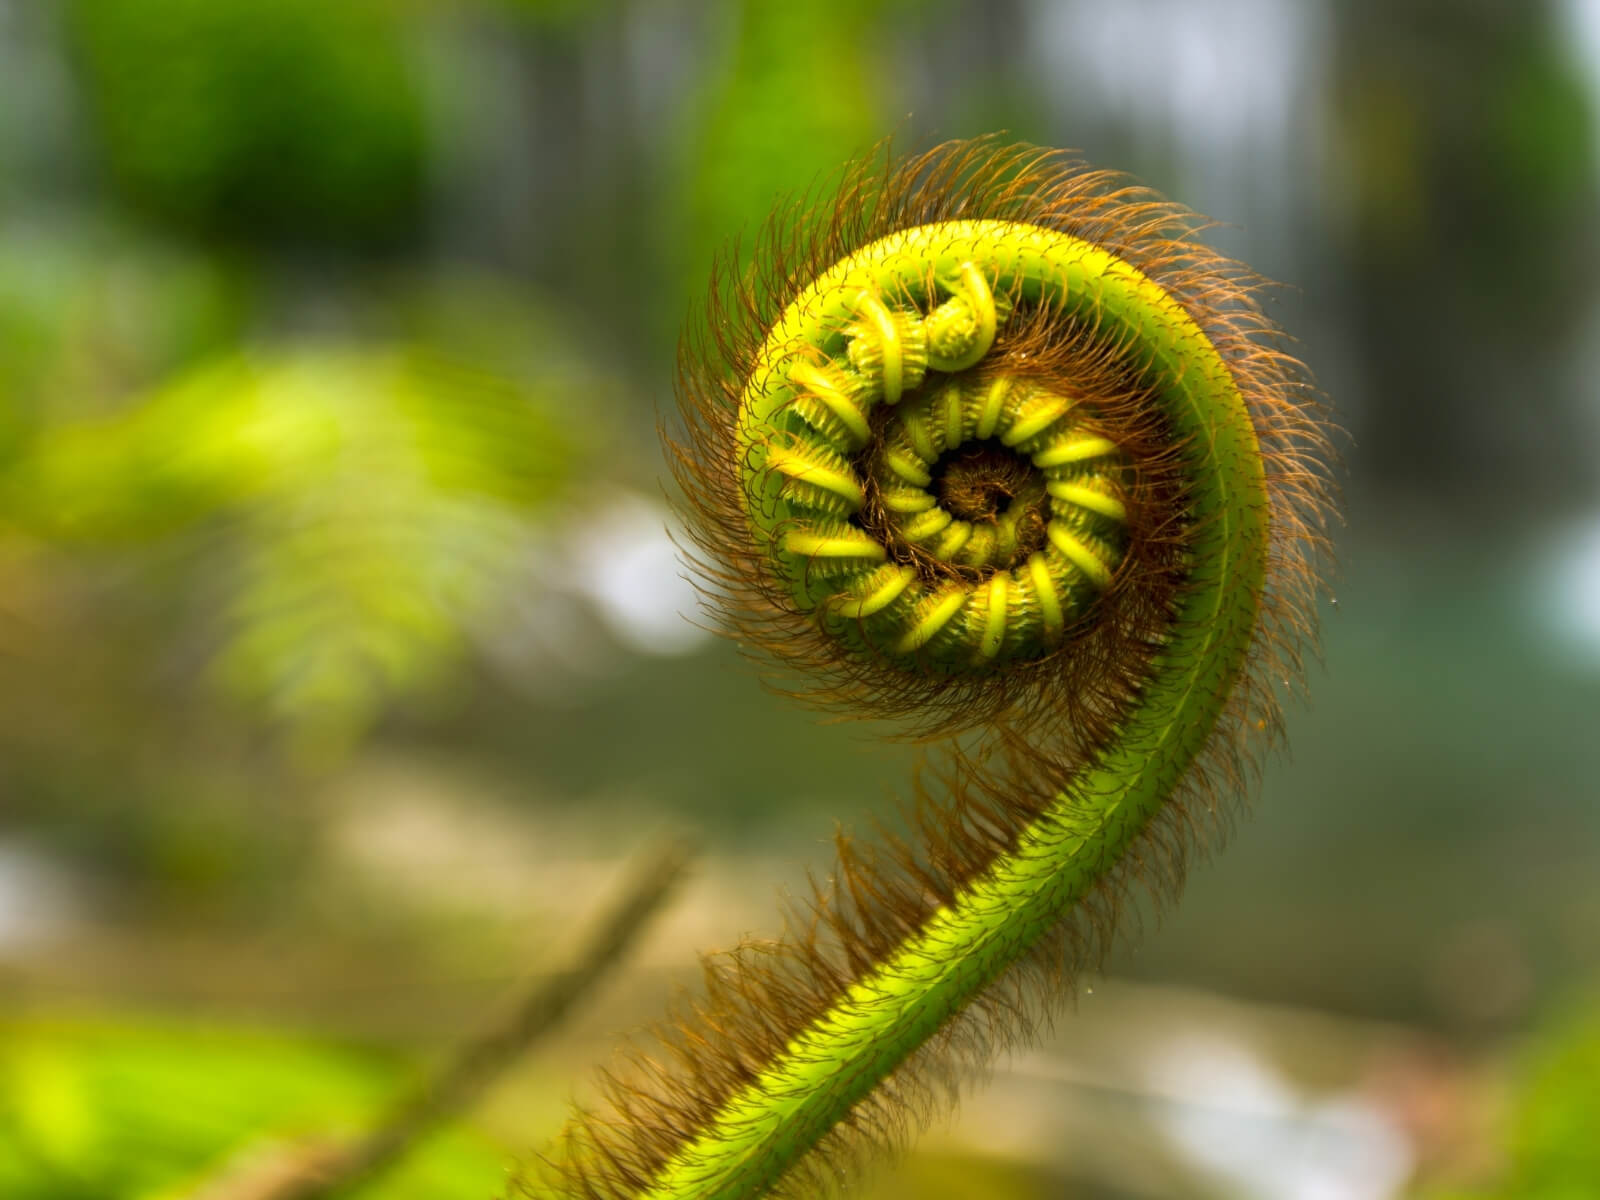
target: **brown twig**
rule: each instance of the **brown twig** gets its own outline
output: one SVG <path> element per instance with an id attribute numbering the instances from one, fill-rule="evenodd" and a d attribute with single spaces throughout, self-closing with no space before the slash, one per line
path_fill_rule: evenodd
<path id="1" fill-rule="evenodd" d="M 251 1159 L 234 1180 L 212 1178 L 191 1200 L 325 1200 L 349 1194 L 391 1168 L 424 1139 L 468 1109 L 534 1042 L 553 1029 L 620 959 L 683 876 L 692 854 L 682 841 L 667 840 L 642 857 L 623 888 L 619 903 L 597 923 L 574 964 L 542 980 L 519 1001 L 506 1019 L 465 1040 L 418 1088 L 402 1096 L 365 1136 L 343 1146 L 305 1143 L 276 1150 L 267 1163 Z"/>

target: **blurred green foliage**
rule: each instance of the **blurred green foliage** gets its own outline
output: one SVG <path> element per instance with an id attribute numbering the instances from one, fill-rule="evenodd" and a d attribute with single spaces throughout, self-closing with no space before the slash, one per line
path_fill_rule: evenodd
<path id="1" fill-rule="evenodd" d="M 733 35 L 726 67 L 708 82 L 701 100 L 704 116 L 690 161 L 692 230 L 685 262 L 691 277 L 690 294 L 701 294 L 707 263 L 731 236 L 743 232 L 747 253 L 749 240 L 779 198 L 824 183 L 839 164 L 882 138 L 885 99 L 876 80 L 871 38 L 880 33 L 883 0 L 823 0 L 810 4 L 774 4 L 759 0 L 740 0 L 723 8 Z"/>
<path id="2" fill-rule="evenodd" d="M 236 1164 L 303 1140 L 325 1145 L 330 1137 L 357 1135 L 407 1075 L 406 1065 L 393 1055 L 332 1042 L 263 1032 L 136 1023 L 29 1022 L 12 1019 L 0 1025 L 0 1194 L 11 1200 L 177 1200 Z M 430 1141 L 371 1192 L 390 1200 L 483 1200 L 503 1184 L 507 1156 L 474 1133 L 454 1130 Z"/>
<path id="3" fill-rule="evenodd" d="M 134 208 L 183 228 L 259 241 L 354 247 L 387 247 L 415 238 L 421 227 L 427 161 L 423 109 L 401 6 L 380 0 L 72 0 L 70 30 L 88 104 L 109 180 Z"/>
<path id="4" fill-rule="evenodd" d="M 388 698 L 421 688 L 461 652 L 463 636 L 515 574 L 530 519 L 561 492 L 572 472 L 580 446 L 556 418 L 556 402 L 484 370 L 455 365 L 418 350 L 313 350 L 231 355 L 197 366 L 108 418 L 57 424 L 41 433 L 0 482 L 0 509 L 18 531 L 55 545 L 106 546 L 208 526 L 200 568 L 213 578 L 217 646 L 210 673 L 225 690 L 320 743 L 338 746 L 371 723 Z"/>
<path id="5" fill-rule="evenodd" d="M 223 257 L 201 254 L 85 220 L 34 224 L 16 221 L 0 231 L 0 465 L 23 450 L 36 431 L 51 423 L 99 414 L 122 406 L 130 389 L 151 386 L 175 369 L 238 341 L 256 299 L 249 273 Z"/>
<path id="6" fill-rule="evenodd" d="M 1502 1180 L 1489 1191 L 1437 1193 L 1432 1200 L 1590 1200 L 1600 1193 L 1600 1139 L 1596 1135 L 1596 1120 L 1600 1110 L 1600 1017 L 1592 1004 L 1553 1022 L 1537 1034 L 1525 1058 L 1506 1134 L 1507 1167 Z"/>

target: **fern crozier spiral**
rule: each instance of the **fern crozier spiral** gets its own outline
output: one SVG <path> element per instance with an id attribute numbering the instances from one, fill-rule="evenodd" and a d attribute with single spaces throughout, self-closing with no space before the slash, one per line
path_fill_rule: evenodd
<path id="1" fill-rule="evenodd" d="M 1062 997 L 1071 974 L 1098 961 L 1129 883 L 1175 891 L 1189 850 L 1206 843 L 1278 730 L 1279 681 L 1296 679 L 1313 624 L 1330 510 L 1326 437 L 1311 385 L 1260 308 L 1258 280 L 1197 242 L 1190 213 L 1057 153 L 979 139 L 906 160 L 853 165 L 830 204 L 773 221 L 746 277 L 716 281 L 707 329 L 687 343 L 681 391 L 687 434 L 672 449 L 693 521 L 705 586 L 742 642 L 809 680 L 797 689 L 830 710 L 905 717 L 914 735 L 949 734 L 934 789 L 918 794 L 914 837 L 865 850 L 843 837 L 831 881 L 791 914 L 785 936 L 706 959 L 706 989 L 609 1085 L 609 1114 L 575 1119 L 544 1182 L 562 1196 L 729 1200 L 833 1185 L 855 1151 L 902 1138 L 908 1122 Z"/>

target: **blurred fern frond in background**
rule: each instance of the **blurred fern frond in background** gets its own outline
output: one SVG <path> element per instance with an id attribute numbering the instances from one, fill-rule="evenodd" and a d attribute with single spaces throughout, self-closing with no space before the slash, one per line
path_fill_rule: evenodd
<path id="1" fill-rule="evenodd" d="M 558 421 L 554 398 L 487 370 L 452 363 L 420 348 L 334 346 L 226 354 L 189 370 L 112 416 L 47 427 L 0 482 L 0 506 L 12 525 L 43 542 L 100 551 L 163 539 L 181 539 L 180 569 L 191 569 L 201 610 L 194 615 L 209 678 L 226 693 L 333 746 L 370 726 L 389 700 L 421 689 L 445 670 L 463 649 L 464 633 L 514 578 L 533 522 L 578 470 L 581 438 Z"/>

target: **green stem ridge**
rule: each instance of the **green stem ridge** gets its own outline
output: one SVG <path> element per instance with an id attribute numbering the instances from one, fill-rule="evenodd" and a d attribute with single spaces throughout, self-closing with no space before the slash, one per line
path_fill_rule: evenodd
<path id="1" fill-rule="evenodd" d="M 1071 974 L 1097 961 L 1128 883 L 1143 879 L 1169 893 L 1279 731 L 1278 686 L 1298 678 L 1301 648 L 1311 637 L 1329 514 L 1326 437 L 1303 374 L 1258 309 L 1256 279 L 1194 242 L 1188 213 L 1051 154 L 984 141 L 946 146 L 877 177 L 858 165 L 809 239 L 775 225 L 758 281 L 714 298 L 710 349 L 691 344 L 682 386 L 689 438 L 673 447 L 709 592 L 743 642 L 821 680 L 809 699 L 874 715 L 907 715 L 920 733 L 970 735 L 949 752 L 948 798 L 919 797 L 917 841 L 863 854 L 841 836 L 839 868 L 781 939 L 706 959 L 707 991 L 607 1086 L 610 1113 L 576 1117 L 543 1177 L 550 1194 L 608 1200 L 738 1200 L 832 1188 L 859 1144 L 899 1143 L 939 1087 L 1029 1030 L 1029 1010 L 1059 1003 Z"/>

